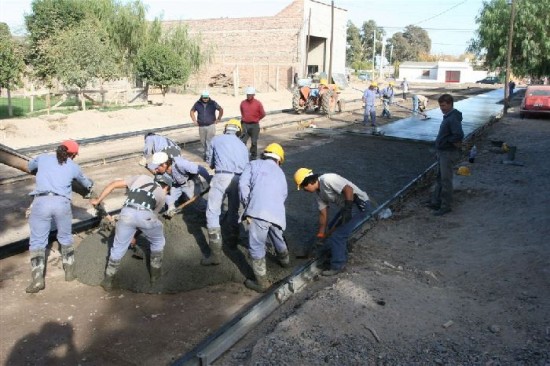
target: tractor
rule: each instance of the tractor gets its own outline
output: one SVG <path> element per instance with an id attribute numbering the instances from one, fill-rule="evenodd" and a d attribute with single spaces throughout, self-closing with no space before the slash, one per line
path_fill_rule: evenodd
<path id="1" fill-rule="evenodd" d="M 322 114 L 332 115 L 338 107 L 338 112 L 342 112 L 344 108 L 343 100 L 339 100 L 338 95 L 340 92 L 336 84 L 328 84 L 326 80 L 322 79 L 316 87 L 306 85 L 297 87 L 293 92 L 293 97 L 292 102 L 293 110 L 297 113 L 301 113 L 305 111 L 321 111 Z"/>

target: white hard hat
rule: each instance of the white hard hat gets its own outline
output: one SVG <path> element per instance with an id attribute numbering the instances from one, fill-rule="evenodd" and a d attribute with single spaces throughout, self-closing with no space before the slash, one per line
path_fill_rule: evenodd
<path id="1" fill-rule="evenodd" d="M 157 152 L 153 154 L 152 159 L 152 164 L 157 165 L 163 164 L 169 160 L 167 153 L 163 152 Z"/>
<path id="2" fill-rule="evenodd" d="M 203 92 L 202 90 L 201 97 L 209 97 L 209 92 L 208 90 L 204 90 Z"/>
<path id="3" fill-rule="evenodd" d="M 246 94 L 249 95 L 255 95 L 256 93 L 256 91 L 254 87 L 250 86 L 246 88 Z"/>

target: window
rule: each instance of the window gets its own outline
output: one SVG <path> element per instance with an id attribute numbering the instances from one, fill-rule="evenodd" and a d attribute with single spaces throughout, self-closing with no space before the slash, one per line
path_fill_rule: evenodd
<path id="1" fill-rule="evenodd" d="M 430 76 L 430 70 L 423 70 L 422 73 L 422 77 L 425 78 L 429 78 Z"/>

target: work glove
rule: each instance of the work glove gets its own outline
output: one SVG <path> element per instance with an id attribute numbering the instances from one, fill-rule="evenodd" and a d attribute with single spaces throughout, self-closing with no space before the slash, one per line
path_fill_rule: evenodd
<path id="1" fill-rule="evenodd" d="M 169 209 L 164 213 L 164 216 L 170 219 L 174 217 L 177 213 L 177 209 L 174 207 Z"/>
<path id="2" fill-rule="evenodd" d="M 85 199 L 89 199 L 91 198 L 93 193 L 94 183 L 92 182 L 90 186 L 89 185 L 88 190 L 86 194 L 83 198 Z"/>
<path id="3" fill-rule="evenodd" d="M 147 159 L 144 157 L 143 157 L 139 160 L 138 164 L 141 166 L 146 167 L 147 165 Z"/>
<path id="4" fill-rule="evenodd" d="M 352 216 L 352 213 L 353 201 L 349 200 L 350 201 L 346 200 L 345 203 L 344 207 L 341 212 L 342 220 L 342 224 L 346 224 L 347 223 L 351 220 Z"/>

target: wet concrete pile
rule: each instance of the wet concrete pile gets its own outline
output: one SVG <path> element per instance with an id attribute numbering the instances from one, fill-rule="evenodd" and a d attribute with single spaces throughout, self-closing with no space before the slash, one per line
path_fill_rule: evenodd
<path id="1" fill-rule="evenodd" d="M 289 195 L 286 202 L 287 228 L 285 234 L 291 255 L 292 264 L 295 266 L 305 261 L 303 255 L 307 252 L 317 228 L 317 210 L 315 195 L 297 190 L 292 176 L 299 167 L 309 167 L 317 173 L 338 172 L 359 186 L 380 203 L 389 198 L 431 164 L 435 160 L 427 145 L 400 141 L 390 141 L 356 133 L 352 134 L 343 132 L 327 135 L 316 133 L 283 142 L 287 159 L 283 166 L 287 179 Z M 163 277 L 152 287 L 149 281 L 148 258 L 139 260 L 132 257 L 132 252 L 128 251 L 123 260 L 114 281 L 114 287 L 136 292 L 155 293 L 168 293 L 181 292 L 227 282 L 242 282 L 253 275 L 247 253 L 246 231 L 242 229 L 239 250 L 224 249 L 225 256 L 221 265 L 204 267 L 199 264 L 204 252 L 208 253 L 205 215 L 191 206 L 170 220 L 164 220 L 166 243 L 163 264 Z M 106 239 L 97 232 L 83 239 L 76 251 L 78 281 L 90 285 L 100 285 L 113 237 Z M 273 283 L 291 274 L 292 269 L 283 269 L 277 263 L 272 250 L 268 256 L 268 275 Z M 148 242 L 140 237 L 137 243 L 148 253 Z M 328 213 L 332 215 L 337 212 L 333 209 Z"/>

